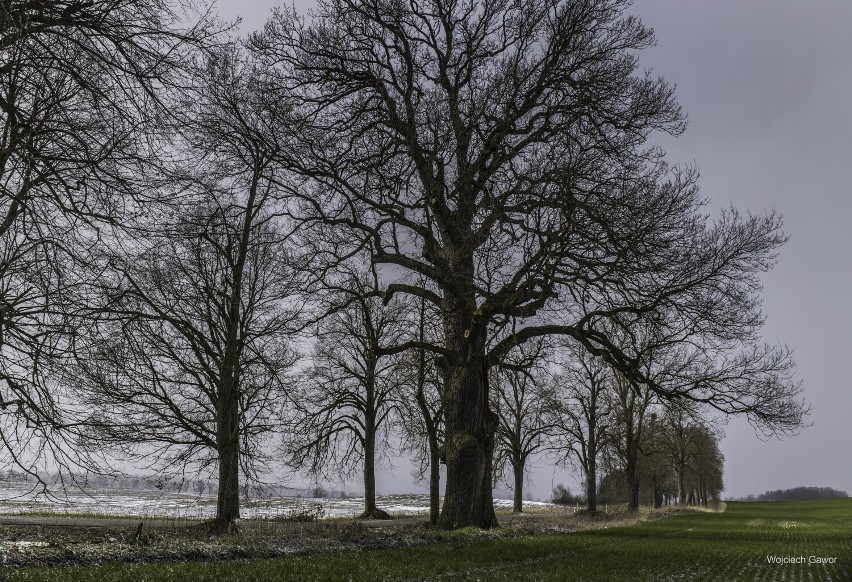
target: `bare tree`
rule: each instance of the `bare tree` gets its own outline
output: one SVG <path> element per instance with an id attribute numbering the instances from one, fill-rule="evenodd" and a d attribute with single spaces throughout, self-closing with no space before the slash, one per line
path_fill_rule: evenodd
<path id="1" fill-rule="evenodd" d="M 665 424 L 660 421 L 656 412 L 651 412 L 643 436 L 641 466 L 641 485 L 646 485 L 650 481 L 650 495 L 651 505 L 656 508 L 677 500 L 677 480 L 671 468 L 669 452 L 666 439 Z"/>
<path id="2" fill-rule="evenodd" d="M 636 351 L 643 354 L 642 374 L 652 380 L 651 386 L 659 386 L 672 395 L 665 400 L 648 385 L 635 383 L 625 375 L 615 371 L 611 390 L 605 393 L 614 416 L 608 435 L 609 470 L 622 472 L 628 507 L 631 511 L 637 510 L 643 487 L 647 490 L 647 480 L 651 483 L 649 497 L 656 508 L 667 498 L 686 503 L 705 498 L 717 498 L 722 477 L 721 460 L 715 438 L 703 417 L 709 408 L 686 389 L 678 395 L 679 388 L 692 382 L 712 382 L 713 374 L 706 374 L 704 358 L 696 355 L 695 347 L 678 341 L 669 342 L 666 327 L 654 322 L 622 339 L 626 343 L 633 343 Z M 733 369 L 728 373 L 750 378 L 748 370 Z M 783 430 L 793 426 L 782 423 L 777 427 Z M 775 373 L 783 373 L 784 367 L 779 367 Z M 700 453 L 702 463 L 696 461 Z M 797 412 L 800 421 L 802 409 Z M 615 478 L 609 484 L 620 480 Z"/>
<path id="3" fill-rule="evenodd" d="M 566 346 L 560 366 L 561 370 L 553 378 L 547 410 L 551 417 L 553 446 L 563 459 L 576 461 L 585 479 L 585 495 L 589 513 L 595 513 L 597 509 L 597 479 L 600 458 L 607 445 L 612 422 L 612 401 L 610 394 L 615 380 L 613 370 L 599 359 L 591 355 L 581 346 L 573 343 Z"/>
<path id="4" fill-rule="evenodd" d="M 638 511 L 640 497 L 640 476 L 641 446 L 644 428 L 654 399 L 653 393 L 644 386 L 633 384 L 622 375 L 615 373 L 610 405 L 613 409 L 616 421 L 611 427 L 611 435 L 609 439 L 612 444 L 612 449 L 625 475 L 629 511 Z"/>
<path id="5" fill-rule="evenodd" d="M 108 291 L 109 306 L 87 351 L 80 351 L 78 364 L 84 381 L 83 401 L 91 407 L 89 446 L 117 448 L 125 457 L 143 460 L 163 474 L 181 473 L 188 467 L 218 470 L 217 528 L 228 529 L 239 516 L 239 474 L 251 479 L 264 464 L 264 438 L 279 430 L 284 402 L 289 394 L 288 372 L 298 357 L 289 344 L 298 323 L 298 310 L 290 303 L 300 288 L 279 235 L 265 226 L 253 226 L 242 240 L 246 208 L 233 201 L 228 207 L 201 207 L 162 236 L 148 238 L 143 251 L 124 258 L 116 287 Z"/>
<path id="6" fill-rule="evenodd" d="M 624 471 L 629 510 L 634 511 L 638 509 L 642 479 L 650 478 L 652 485 L 651 497 L 655 506 L 660 504 L 663 484 L 669 482 L 676 483 L 676 497 L 684 504 L 702 488 L 686 482 L 694 475 L 696 455 L 700 453 L 706 463 L 702 466 L 708 485 L 703 492 L 708 492 L 711 479 L 714 486 L 721 481 L 721 460 L 714 460 L 715 437 L 705 432 L 709 430 L 702 416 L 701 402 L 684 396 L 661 401 L 659 394 L 644 385 L 633 383 L 624 375 L 616 372 L 612 391 L 608 394 L 616 422 L 611 427 L 610 447 L 617 467 Z M 631 341 L 643 344 L 645 375 L 652 379 L 655 385 L 670 389 L 674 386 L 673 380 L 691 382 L 691 373 L 702 382 L 712 381 L 704 374 L 704 367 L 695 365 L 695 352 L 688 346 L 678 343 L 669 345 L 660 334 L 661 327 L 653 325 L 632 336 Z M 661 411 L 666 412 L 660 420 Z M 718 464 L 718 471 L 712 467 Z"/>
<path id="7" fill-rule="evenodd" d="M 694 410 L 683 406 L 672 405 L 667 407 L 663 422 L 670 465 L 677 479 L 677 488 L 678 500 L 680 504 L 686 504 L 688 495 L 686 485 L 687 469 L 692 463 L 695 452 L 695 445 L 694 440 L 697 436 L 697 432 L 693 430 L 698 424 Z"/>
<path id="8" fill-rule="evenodd" d="M 758 340 L 757 273 L 768 268 L 784 239 L 777 216 L 744 218 L 733 212 L 708 225 L 691 171 L 669 171 L 659 151 L 645 145 L 653 131 L 681 132 L 684 119 L 666 82 L 636 72 L 638 51 L 653 44 L 653 33 L 625 12 L 628 0 L 453 2 L 438 0 L 409 5 L 385 0 L 328 0 L 321 3 L 307 26 L 291 13 L 282 11 L 251 42 L 278 77 L 277 89 L 299 100 L 304 122 L 291 137 L 298 146 L 282 161 L 305 180 L 294 193 L 294 216 L 307 227 L 344 229 L 350 244 L 326 249 L 332 261 L 367 247 L 374 261 L 404 273 L 384 289 L 386 301 L 397 293 L 414 294 L 441 310 L 443 343 L 421 346 L 438 354 L 443 362 L 447 479 L 441 526 L 496 525 L 491 489 L 497 417 L 491 409 L 488 371 L 516 346 L 538 336 L 570 335 L 635 383 L 643 383 L 662 396 L 684 394 L 706 400 L 729 412 L 743 412 L 767 428 L 799 426 L 801 408 L 788 374 L 789 354 L 781 350 L 739 349 Z M 695 378 L 669 389 L 641 371 L 642 353 L 611 337 L 612 321 L 627 332 L 646 318 L 658 319 L 702 350 L 739 354 L 727 359 L 709 353 L 704 376 L 717 375 L 713 384 Z M 395 349 L 422 347 L 413 340 Z M 721 374 L 733 366 L 746 373 Z"/>
<path id="9" fill-rule="evenodd" d="M 388 517 L 376 504 L 376 470 L 377 448 L 389 444 L 387 429 L 398 406 L 402 385 L 409 380 L 398 356 L 381 355 L 381 349 L 401 342 L 407 329 L 403 316 L 403 307 L 397 300 L 386 305 L 372 291 L 377 288 L 376 272 L 355 272 L 339 285 L 330 301 L 333 306 L 330 314 L 323 318 L 318 327 L 317 342 L 309 377 L 294 398 L 296 417 L 292 421 L 286 445 L 290 464 L 296 467 L 308 467 L 313 474 L 325 474 L 332 469 L 362 469 L 365 505 L 362 517 Z"/>
<path id="10" fill-rule="evenodd" d="M 494 389 L 494 408 L 498 417 L 497 441 L 495 467 L 498 475 L 503 472 L 506 464 L 510 465 L 512 470 L 514 494 L 513 501 L 513 511 L 519 513 L 523 511 L 523 492 L 524 478 L 530 456 L 548 447 L 549 443 L 547 438 L 552 431 L 551 416 L 547 414 L 550 401 L 544 368 L 547 346 L 542 341 L 525 344 L 505 357 L 503 363 L 492 371 L 492 385 Z"/>
<path id="11" fill-rule="evenodd" d="M 677 485 L 677 499 L 680 504 L 698 504 L 707 505 L 711 499 L 717 499 L 722 487 L 722 456 L 718 449 L 716 438 L 700 415 L 696 407 L 686 404 L 671 403 L 667 407 L 662 420 L 661 445 Z"/>
<path id="12" fill-rule="evenodd" d="M 402 425 L 402 431 L 406 438 L 406 447 L 413 452 L 419 463 L 419 471 L 421 478 L 428 471 L 430 498 L 430 524 L 437 525 L 440 513 L 440 466 L 444 441 L 444 433 L 442 415 L 442 378 L 436 362 L 436 354 L 422 347 L 428 343 L 439 343 L 434 337 L 438 333 L 435 328 L 439 326 L 436 316 L 428 310 L 429 304 L 421 299 L 418 306 L 416 328 L 416 340 L 421 344 L 418 348 L 409 351 L 403 363 L 413 369 L 414 382 L 406 387 L 414 390 L 412 395 L 403 397 L 398 418 Z"/>
<path id="13" fill-rule="evenodd" d="M 724 488 L 723 472 L 724 458 L 718 446 L 718 439 L 714 433 L 705 423 L 694 428 L 698 434 L 694 440 L 695 452 L 694 478 L 693 480 L 695 493 L 694 497 L 696 504 L 706 506 L 719 501 L 721 493 Z"/>
<path id="14" fill-rule="evenodd" d="M 282 105 L 265 103 L 255 90 L 256 72 L 234 47 L 226 47 L 200 63 L 187 92 L 176 96 L 175 108 L 183 112 L 172 127 L 173 140 L 160 144 L 174 159 L 162 160 L 161 199 L 137 219 L 132 236 L 103 257 L 99 304 L 92 307 L 98 318 L 96 341 L 78 355 L 78 363 L 89 383 L 86 396 L 99 412 L 90 420 L 99 431 L 88 436 L 95 442 L 127 444 L 131 451 L 155 461 L 160 469 L 179 469 L 190 463 L 218 466 L 217 528 L 228 529 L 239 516 L 239 477 L 254 475 L 264 436 L 280 427 L 280 411 L 288 392 L 287 372 L 297 358 L 289 343 L 300 327 L 300 296 L 303 286 L 295 253 L 288 240 L 292 230 L 281 218 L 273 154 L 280 145 L 265 125 L 272 108 Z"/>

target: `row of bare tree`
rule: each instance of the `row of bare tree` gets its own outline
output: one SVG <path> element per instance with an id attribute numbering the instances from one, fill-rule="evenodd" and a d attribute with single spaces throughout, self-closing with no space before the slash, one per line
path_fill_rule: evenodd
<path id="1" fill-rule="evenodd" d="M 770 268 L 785 238 L 778 215 L 744 215 L 732 208 L 710 218 L 693 168 L 670 168 L 650 139 L 656 130 L 678 135 L 686 126 L 671 85 L 637 69 L 638 51 L 655 43 L 652 31 L 626 12 L 629 0 L 431 0 L 421 4 L 382 0 L 323 0 L 307 19 L 290 8 L 277 11 L 261 32 L 235 40 L 209 15 L 178 14 L 162 0 L 9 0 L 0 7 L 0 397 L 5 451 L 36 473 L 33 458 L 96 466 L 119 455 L 144 459 L 159 470 L 208 469 L 218 473 L 217 523 L 227 529 L 239 515 L 239 480 L 256 476 L 277 459 L 316 469 L 362 457 L 366 474 L 390 423 L 390 399 L 407 400 L 411 447 L 424 451 L 434 481 L 439 459 L 447 472 L 441 515 L 433 494 L 433 516 L 443 528 L 496 525 L 492 491 L 501 425 L 496 375 L 528 371 L 543 359 L 537 344 L 568 340 L 607 378 L 607 397 L 593 401 L 585 465 L 595 464 L 601 405 L 616 408 L 633 504 L 649 408 L 687 409 L 691 402 L 724 414 L 742 414 L 767 434 L 796 431 L 806 410 L 787 347 L 768 345 L 761 339 L 760 274 Z M 567 396 L 562 411 L 583 409 L 582 398 Z"/>
<path id="2" fill-rule="evenodd" d="M 546 351 L 540 344 L 535 353 L 527 353 L 526 367 L 519 358 L 499 369 L 495 376 L 495 408 L 500 419 L 497 468 L 499 473 L 511 467 L 515 511 L 522 512 L 524 479 L 528 459 L 535 454 L 549 456 L 557 463 L 578 469 L 584 479 L 584 499 L 589 512 L 596 512 L 598 492 L 602 490 L 608 502 L 625 501 L 630 510 L 637 510 L 640 502 L 640 488 L 651 492 L 645 497 L 655 508 L 666 502 L 702 504 L 718 499 L 722 489 L 722 459 L 717 440 L 720 435 L 712 432 L 710 420 L 702 417 L 707 411 L 691 401 L 660 400 L 651 390 L 634 388 L 623 375 L 575 344 L 570 344 Z"/>

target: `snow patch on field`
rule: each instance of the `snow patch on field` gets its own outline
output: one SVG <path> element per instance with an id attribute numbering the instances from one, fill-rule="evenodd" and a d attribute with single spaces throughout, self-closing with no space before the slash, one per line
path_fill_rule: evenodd
<path id="1" fill-rule="evenodd" d="M 17 548 L 17 549 L 33 547 L 46 547 L 50 545 L 48 542 L 38 541 L 0 541 L 0 549 L 8 549 Z"/>
<path id="2" fill-rule="evenodd" d="M 40 493 L 29 492 L 8 484 L 0 485 L 0 514 L 24 514 L 28 513 L 100 515 L 149 518 L 211 519 L 215 514 L 216 500 L 215 495 L 143 490 L 120 490 L 100 489 L 85 493 L 68 491 L 49 498 Z M 241 517 L 246 518 L 278 518 L 291 516 L 300 513 L 319 513 L 321 517 L 356 517 L 362 513 L 364 506 L 364 497 L 328 498 L 298 497 L 270 497 L 258 499 L 245 499 L 241 507 Z M 380 495 L 377 500 L 378 506 L 393 515 L 421 515 L 429 512 L 429 496 L 420 494 Z M 512 508 L 513 502 L 507 499 L 495 499 L 495 508 Z M 526 501 L 525 506 L 530 508 L 552 506 L 548 503 Z"/>

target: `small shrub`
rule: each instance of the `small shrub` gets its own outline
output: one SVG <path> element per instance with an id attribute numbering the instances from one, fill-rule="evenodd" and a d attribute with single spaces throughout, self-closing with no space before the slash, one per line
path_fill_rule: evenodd
<path id="1" fill-rule="evenodd" d="M 583 504 L 585 503 L 584 499 L 578 495 L 573 495 L 568 488 L 562 484 L 558 484 L 552 491 L 551 503 L 562 505 L 574 505 L 578 503 Z"/>
<path id="2" fill-rule="evenodd" d="M 291 510 L 282 516 L 278 518 L 282 521 L 293 522 L 311 522 L 325 517 L 326 512 L 322 503 L 312 503 L 305 507 L 298 507 Z"/>

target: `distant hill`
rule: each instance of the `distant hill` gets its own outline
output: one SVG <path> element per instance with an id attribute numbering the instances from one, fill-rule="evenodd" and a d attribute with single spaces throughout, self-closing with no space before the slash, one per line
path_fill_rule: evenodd
<path id="1" fill-rule="evenodd" d="M 768 491 L 755 497 L 753 494 L 743 499 L 747 501 L 769 501 L 792 500 L 806 500 L 836 498 L 845 498 L 850 496 L 845 491 L 841 491 L 828 487 L 807 487 L 803 486 L 790 489 Z"/>

